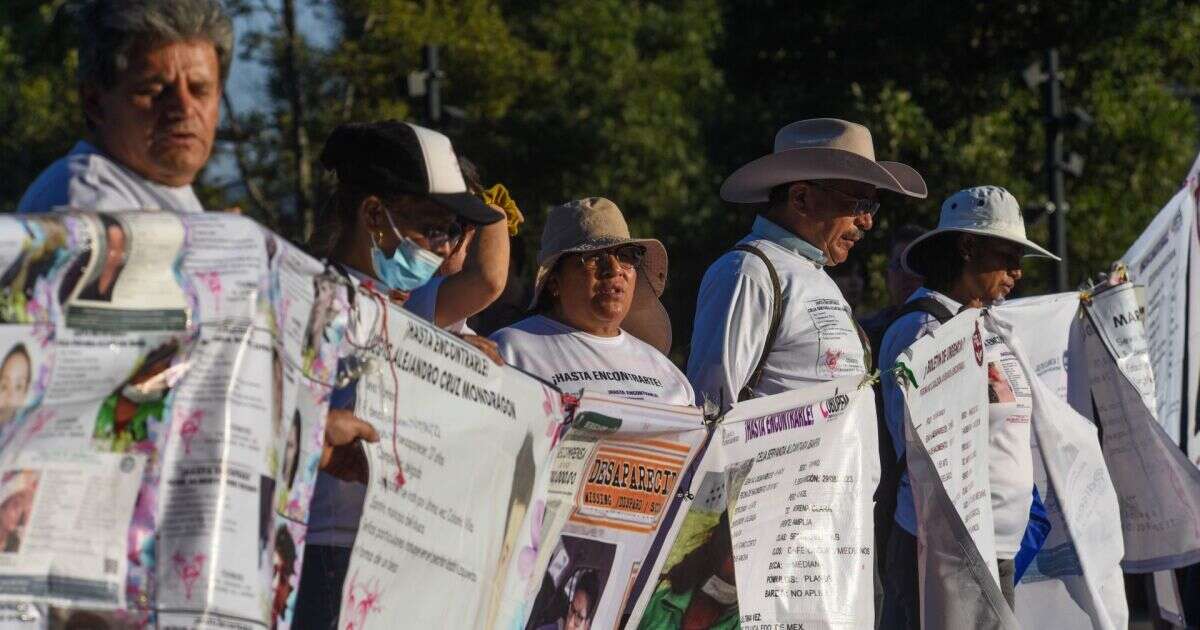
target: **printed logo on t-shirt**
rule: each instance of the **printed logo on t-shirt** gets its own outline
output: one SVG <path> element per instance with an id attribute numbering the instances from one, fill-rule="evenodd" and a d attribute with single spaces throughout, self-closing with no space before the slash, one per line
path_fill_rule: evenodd
<path id="1" fill-rule="evenodd" d="M 660 396 L 664 386 L 660 379 L 619 370 L 590 370 L 555 373 L 551 381 L 558 387 L 568 383 L 604 383 L 609 385 L 608 389 L 603 389 L 604 393 L 615 396 L 640 399 L 653 399 Z"/>

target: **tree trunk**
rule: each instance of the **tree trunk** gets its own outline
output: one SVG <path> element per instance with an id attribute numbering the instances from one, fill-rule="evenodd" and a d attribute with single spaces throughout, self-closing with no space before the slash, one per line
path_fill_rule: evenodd
<path id="1" fill-rule="evenodd" d="M 290 112 L 289 144 L 294 160 L 294 192 L 296 207 L 295 223 L 290 237 L 302 243 L 310 238 L 314 230 L 315 214 L 311 197 L 312 179 L 309 140 L 304 124 L 306 115 L 298 63 L 299 48 L 301 43 L 296 21 L 295 0 L 283 0 L 282 18 L 285 34 L 283 56 L 284 79 Z"/>

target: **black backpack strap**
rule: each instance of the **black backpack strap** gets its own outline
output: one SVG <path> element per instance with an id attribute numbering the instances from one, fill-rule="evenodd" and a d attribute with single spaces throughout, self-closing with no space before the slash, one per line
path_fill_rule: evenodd
<path id="1" fill-rule="evenodd" d="M 746 244 L 738 244 L 733 250 L 746 252 L 758 257 L 766 266 L 772 284 L 773 296 L 770 325 L 765 343 L 762 352 L 755 368 L 752 372 L 749 379 L 738 395 L 738 400 L 742 401 L 752 397 L 752 389 L 758 385 L 761 380 L 767 359 L 775 343 L 781 323 L 783 310 L 783 298 L 781 285 L 777 271 L 764 252 L 752 245 Z"/>
<path id="2" fill-rule="evenodd" d="M 893 314 L 890 320 L 883 330 L 881 337 L 886 335 L 887 330 L 901 318 L 913 312 L 923 312 L 932 316 L 942 325 L 953 318 L 954 314 L 942 303 L 931 297 L 923 297 L 905 303 Z"/>

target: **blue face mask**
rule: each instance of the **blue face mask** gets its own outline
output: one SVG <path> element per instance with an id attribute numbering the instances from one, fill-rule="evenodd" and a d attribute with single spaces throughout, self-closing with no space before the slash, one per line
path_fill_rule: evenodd
<path id="1" fill-rule="evenodd" d="M 443 258 L 421 247 L 415 242 L 399 234 L 393 223 L 392 230 L 401 239 L 391 257 L 386 257 L 375 242 L 373 236 L 372 262 L 376 277 L 392 290 L 411 291 L 427 283 L 433 276 L 443 262 Z M 389 223 L 391 223 L 391 217 L 387 216 Z"/>

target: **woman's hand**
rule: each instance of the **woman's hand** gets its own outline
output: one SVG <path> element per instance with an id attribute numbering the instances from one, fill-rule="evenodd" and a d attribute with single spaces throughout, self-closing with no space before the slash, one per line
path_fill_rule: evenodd
<path id="1" fill-rule="evenodd" d="M 481 351 L 486 355 L 497 365 L 503 366 L 505 363 L 499 352 L 497 344 L 489 339 L 476 335 L 461 335 L 460 333 L 459 337 Z"/>
<path id="2" fill-rule="evenodd" d="M 360 438 L 372 443 L 380 441 L 375 429 L 367 422 L 357 417 L 350 410 L 330 410 L 327 416 L 325 434 L 325 442 L 320 460 L 320 470 L 345 481 L 355 481 L 366 484 L 368 476 L 366 458 L 357 442 Z"/>

